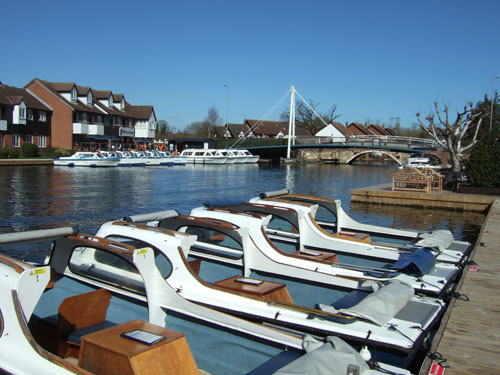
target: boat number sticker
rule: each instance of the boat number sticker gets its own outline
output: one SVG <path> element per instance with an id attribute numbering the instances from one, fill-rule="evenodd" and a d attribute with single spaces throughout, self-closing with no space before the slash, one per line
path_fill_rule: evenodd
<path id="1" fill-rule="evenodd" d="M 30 276 L 45 274 L 46 273 L 46 269 L 44 268 L 37 268 L 39 269 L 35 269 L 30 272 Z"/>
<path id="2" fill-rule="evenodd" d="M 143 248 L 143 249 L 138 250 L 138 255 L 146 254 L 148 251 L 148 249 L 147 248 Z"/>

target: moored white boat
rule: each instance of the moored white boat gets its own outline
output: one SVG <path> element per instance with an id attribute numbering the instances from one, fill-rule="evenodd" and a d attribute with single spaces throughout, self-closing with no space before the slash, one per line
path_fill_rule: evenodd
<path id="1" fill-rule="evenodd" d="M 146 165 L 146 161 L 145 159 L 138 156 L 129 151 L 117 151 L 116 153 L 120 159 L 119 166 L 141 167 L 147 166 Z"/>
<path id="2" fill-rule="evenodd" d="M 366 362 L 351 348 L 336 339 L 329 343 L 278 331 L 238 319 L 185 300 L 165 282 L 164 277 L 168 277 L 168 258 L 164 258 L 152 248 L 137 248 L 127 244 L 76 233 L 73 228 L 61 228 L 54 230 L 38 231 L 0 235 L 0 245 L 18 244 L 24 241 L 45 241 L 56 237 L 49 264 L 41 266 L 34 266 L 0 254 L 0 373 L 24 374 L 93 374 L 95 369 L 107 373 L 115 373 L 113 353 L 120 346 L 120 354 L 130 350 L 130 362 L 122 363 L 119 371 L 132 370 L 132 359 L 135 354 L 148 352 L 148 361 L 134 361 L 133 368 L 140 373 L 179 373 L 246 374 L 254 370 L 259 374 L 270 374 L 279 369 L 296 372 L 302 365 L 314 372 L 317 366 L 327 367 L 334 363 L 339 367 L 359 368 L 360 373 L 372 375 L 385 373 L 374 369 L 368 369 Z M 139 344 L 122 337 L 121 333 L 130 332 L 131 327 L 165 336 L 170 346 Z M 98 344 L 105 338 L 101 343 L 107 352 L 104 362 L 98 351 L 86 349 L 89 342 Z M 169 240 L 182 244 L 187 236 L 170 234 Z M 381 364 L 382 369 L 408 375 L 407 371 Z M 349 361 L 339 362 L 347 353 Z M 321 347 L 316 353 L 311 346 Z M 86 335 L 92 332 L 93 341 Z M 333 344 L 337 350 L 331 350 Z"/>
<path id="3" fill-rule="evenodd" d="M 186 162 L 189 164 L 224 164 L 227 162 L 228 158 L 224 156 L 214 149 L 186 149 L 181 152 L 180 156 L 185 158 Z"/>
<path id="4" fill-rule="evenodd" d="M 237 244 L 228 237 L 229 232 L 218 233 L 211 230 L 203 233 L 192 219 L 179 217 L 178 230 L 197 235 L 199 239 L 181 252 L 187 259 L 187 263 L 176 257 L 180 250 L 172 248 L 165 243 L 163 229 L 149 227 L 131 222 L 120 221 L 103 224 L 97 234 L 110 239 L 121 241 L 141 241 L 141 245 L 154 247 L 168 256 L 173 265 L 173 270 L 168 279 L 169 284 L 188 300 L 255 321 L 264 322 L 280 329 L 287 327 L 296 332 L 311 332 L 318 336 L 337 335 L 353 343 L 368 345 L 375 359 L 380 359 L 386 351 L 396 356 L 406 366 L 418 349 L 424 339 L 443 311 L 444 302 L 438 300 L 414 295 L 413 288 L 407 284 L 389 280 L 383 293 L 372 292 L 371 286 L 365 285 L 363 293 L 356 293 L 357 300 L 353 307 L 351 294 L 329 283 L 325 286 L 324 281 L 332 277 L 327 275 L 323 281 L 310 280 L 305 283 L 293 275 L 277 275 L 277 280 L 245 273 L 241 265 L 243 255 Z M 383 307 L 376 307 L 376 311 L 391 311 L 381 319 L 377 321 L 354 310 L 367 303 L 382 303 Z M 133 221 L 152 221 L 161 218 L 161 213 L 127 218 Z M 253 298 L 253 288 L 274 292 L 261 300 Z M 222 264 L 216 250 L 228 250 L 229 255 Z M 191 257 L 201 248 L 207 249 L 203 260 Z M 227 223 L 224 228 L 244 231 L 248 229 Z M 390 294 L 389 300 L 396 302 L 397 307 L 380 294 Z M 227 239 L 230 245 L 225 247 L 217 244 Z M 397 326 L 399 331 L 393 332 L 391 326 Z M 202 238 L 209 246 L 204 246 Z M 322 304 L 321 308 L 315 307 Z"/>
<path id="5" fill-rule="evenodd" d="M 114 167 L 118 166 L 119 162 L 119 157 L 105 157 L 101 155 L 97 152 L 77 152 L 71 156 L 65 157 L 60 157 L 53 160 L 53 166 L 67 166 L 74 167 L 72 166 L 95 167 Z"/>
<path id="6" fill-rule="evenodd" d="M 312 213 L 314 223 L 322 229 L 331 235 L 340 235 L 347 239 L 357 233 L 369 235 L 370 241 L 369 248 L 373 257 L 379 252 L 385 254 L 404 251 L 408 252 L 420 248 L 428 248 L 432 250 L 438 262 L 458 264 L 462 264 L 467 258 L 472 248 L 469 242 L 454 239 L 452 233 L 446 230 L 438 230 L 433 232 L 394 228 L 366 224 L 358 222 L 350 217 L 342 208 L 340 200 L 316 196 L 290 193 L 287 189 L 273 192 L 262 193 L 258 198 L 252 198 L 249 202 L 276 205 L 286 207 L 293 207 L 294 202 L 299 205 L 317 205 L 317 209 Z"/>

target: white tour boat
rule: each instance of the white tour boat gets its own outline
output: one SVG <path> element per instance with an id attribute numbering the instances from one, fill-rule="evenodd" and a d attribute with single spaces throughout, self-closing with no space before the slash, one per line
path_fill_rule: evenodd
<path id="1" fill-rule="evenodd" d="M 187 164 L 225 164 L 229 158 L 220 153 L 217 149 L 186 149 L 181 152 L 180 156 L 185 158 Z"/>
<path id="2" fill-rule="evenodd" d="M 103 157 L 100 153 L 96 152 L 77 152 L 71 156 L 65 157 L 60 157 L 53 160 L 53 166 L 68 166 L 72 167 L 76 166 L 91 167 L 114 167 L 118 166 L 119 162 L 119 157 Z"/>

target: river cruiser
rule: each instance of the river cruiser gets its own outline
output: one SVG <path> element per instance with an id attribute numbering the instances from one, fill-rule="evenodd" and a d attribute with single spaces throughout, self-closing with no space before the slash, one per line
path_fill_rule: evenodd
<path id="1" fill-rule="evenodd" d="M 186 149 L 181 152 L 180 156 L 184 158 L 188 164 L 226 164 L 228 157 L 221 154 L 218 150 L 214 149 Z"/>
<path id="2" fill-rule="evenodd" d="M 304 366 L 311 369 L 336 363 L 346 371 L 348 367 L 369 375 L 385 373 L 377 370 L 371 370 L 357 352 L 334 337 L 328 342 L 279 331 L 239 319 L 187 301 L 163 279 L 169 278 L 172 270 L 168 259 L 151 247 L 137 248 L 128 243 L 117 242 L 79 233 L 73 227 L 0 235 L 0 244 L 4 246 L 26 242 L 55 240 L 47 265 L 35 266 L 4 255 L 0 256 L 0 372 L 20 374 L 88 374 L 119 371 L 113 360 L 114 345 L 121 346 L 120 353 L 133 346 L 128 362 L 120 364 L 120 373 L 125 368 L 135 374 L 172 372 L 177 373 L 247 374 L 251 371 L 256 374 L 288 373 Z M 131 329 L 140 329 L 142 334 L 155 333 L 167 340 L 169 346 L 136 344 L 121 336 Z M 170 233 L 169 241 L 177 242 L 179 249 L 185 248 L 194 237 Z M 384 370 L 407 374 L 409 372 L 385 365 L 381 365 Z M 100 350 L 88 350 L 94 347 L 109 348 L 104 361 Z M 134 356 L 145 351 L 150 353 L 146 362 Z M 349 355 L 349 360 L 343 364 L 340 357 Z M 314 354 L 314 347 L 323 348 Z M 329 350 L 333 344 L 337 350 Z"/>
<path id="3" fill-rule="evenodd" d="M 146 166 L 146 160 L 134 154 L 130 151 L 116 151 L 117 156 L 121 159 L 118 166 L 138 167 L 142 167 Z"/>
<path id="4" fill-rule="evenodd" d="M 116 157 L 105 157 L 97 152 L 75 152 L 72 156 L 64 157 L 60 157 L 53 160 L 53 166 L 65 166 L 74 167 L 78 166 L 87 167 L 114 167 L 118 166 L 119 162 L 119 158 L 115 156 Z"/>
<path id="5" fill-rule="evenodd" d="M 151 214 L 103 224 L 96 235 L 117 241 L 141 241 L 141 245 L 153 247 L 168 256 L 174 268 L 167 282 L 182 296 L 190 301 L 281 329 L 287 328 L 297 332 L 305 332 L 320 336 L 337 335 L 355 345 L 368 345 L 375 359 L 390 361 L 394 364 L 407 366 L 438 319 L 443 311 L 444 302 L 413 294 L 414 290 L 409 284 L 395 280 L 380 284 L 369 282 L 358 293 L 348 293 L 345 288 L 338 288 L 325 280 L 335 278 L 324 274 L 323 282 L 307 281 L 293 275 L 279 275 L 269 278 L 247 273 L 237 263 L 242 259 L 228 259 L 223 263 L 217 257 L 199 258 L 190 253 L 200 247 L 200 241 L 195 242 L 181 251 L 166 244 L 161 231 L 166 229 L 138 224 L 133 221 L 152 221 L 163 217 Z M 176 229 L 201 236 L 195 223 L 188 231 L 188 224 L 184 223 Z M 210 232 L 215 242 L 222 238 L 218 233 Z M 227 222 L 226 228 L 236 228 Z M 248 229 L 240 228 L 242 232 Z"/>
<path id="6" fill-rule="evenodd" d="M 317 205 L 317 209 L 311 214 L 314 224 L 326 233 L 323 233 L 331 238 L 336 236 L 345 239 L 351 237 L 355 241 L 357 236 L 368 235 L 371 243 L 368 247 L 372 257 L 376 252 L 399 251 L 409 251 L 420 248 L 430 248 L 436 256 L 437 261 L 458 264 L 462 264 L 467 258 L 472 248 L 470 242 L 456 240 L 450 231 L 444 230 L 439 230 L 432 232 L 418 232 L 414 230 L 391 228 L 361 223 L 351 218 L 342 208 L 340 200 L 315 196 L 290 193 L 287 189 L 273 192 L 262 193 L 259 197 L 251 199 L 250 203 L 262 203 L 288 207 L 293 207 L 290 203 L 298 205 L 310 204 Z"/>

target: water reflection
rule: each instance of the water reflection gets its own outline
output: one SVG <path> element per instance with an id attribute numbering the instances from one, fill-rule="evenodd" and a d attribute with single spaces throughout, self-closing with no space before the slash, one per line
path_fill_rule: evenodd
<path id="1" fill-rule="evenodd" d="M 28 230 L 74 224 L 79 226 L 82 232 L 94 233 L 102 222 L 130 215 L 169 209 L 174 209 L 187 214 L 190 209 L 206 202 L 241 202 L 257 195 L 261 192 L 286 188 L 298 193 L 319 195 L 340 199 L 345 210 L 351 213 L 357 220 L 392 226 L 423 229 L 449 228 L 461 238 L 469 238 L 478 232 L 484 218 L 481 214 L 378 205 L 356 204 L 350 208 L 350 189 L 391 182 L 391 174 L 398 170 L 396 166 L 305 164 L 301 165 L 225 165 L 225 166 L 195 165 L 168 167 L 126 168 L 112 168 L 106 169 L 41 166 L 27 167 L 0 167 L 0 176 L 4 182 L 0 187 L 0 232 Z"/>

